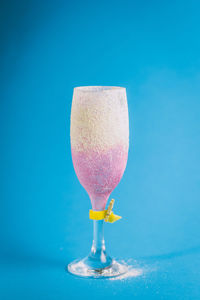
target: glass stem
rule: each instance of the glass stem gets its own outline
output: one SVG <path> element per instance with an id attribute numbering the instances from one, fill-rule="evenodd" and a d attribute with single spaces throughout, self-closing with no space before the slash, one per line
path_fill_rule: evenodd
<path id="1" fill-rule="evenodd" d="M 105 247 L 104 235 L 103 226 L 104 220 L 94 220 L 93 223 L 93 242 L 91 251 L 89 256 L 89 260 L 91 265 L 94 269 L 102 269 L 108 267 L 112 264 L 112 259 L 106 254 Z"/>
<path id="2" fill-rule="evenodd" d="M 93 240 L 92 251 L 93 253 L 105 251 L 104 231 L 103 225 L 104 220 L 93 220 Z"/>

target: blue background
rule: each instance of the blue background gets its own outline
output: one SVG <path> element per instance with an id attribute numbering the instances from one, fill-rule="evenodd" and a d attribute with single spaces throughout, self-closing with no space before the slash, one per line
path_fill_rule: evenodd
<path id="1" fill-rule="evenodd" d="M 2 300 L 21 299 L 80 299 L 84 297 L 99 299 L 123 299 L 200 299 L 200 120 L 200 34 L 199 1 L 143 1 L 40 1 L 36 0 L 12 1 L 1 1 L 0 17 L 1 27 L 0 51 L 1 101 L 0 117 L 1 139 L 0 155 L 1 174 L 0 275 L 0 296 Z M 70 114 L 73 87 L 81 85 L 119 85 L 127 88 L 130 122 L 130 147 L 128 163 L 123 179 L 112 194 L 116 200 L 115 211 L 124 218 L 112 225 L 105 224 L 105 237 L 108 251 L 112 256 L 133 261 L 149 270 L 144 276 L 121 281 L 79 279 L 64 272 L 65 265 L 75 258 L 85 256 L 90 249 L 92 236 L 92 225 L 88 217 L 91 202 L 75 175 L 71 159 L 69 134 Z"/>

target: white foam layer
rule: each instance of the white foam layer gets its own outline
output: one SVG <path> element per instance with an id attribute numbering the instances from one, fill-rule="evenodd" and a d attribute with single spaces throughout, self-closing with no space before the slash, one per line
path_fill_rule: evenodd
<path id="1" fill-rule="evenodd" d="M 121 145 L 123 146 L 125 150 L 128 150 L 129 138 L 129 132 L 128 111 L 126 95 L 126 91 L 125 88 L 113 87 L 81 87 L 74 89 L 71 114 L 71 129 L 70 133 L 71 137 L 71 143 L 72 149 L 83 151 L 88 150 L 103 151 L 109 149 L 114 146 Z"/>

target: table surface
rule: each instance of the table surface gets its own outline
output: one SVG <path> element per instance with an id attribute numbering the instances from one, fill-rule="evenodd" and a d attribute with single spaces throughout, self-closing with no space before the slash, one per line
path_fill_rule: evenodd
<path id="1" fill-rule="evenodd" d="M 143 274 L 131 272 L 131 277 L 117 279 L 113 280 L 109 279 L 91 279 L 79 278 L 69 274 L 64 269 L 64 265 L 73 257 L 68 257 L 68 259 L 63 259 L 36 256 L 24 257 L 16 261 L 10 260 L 10 262 L 2 266 L 1 273 L 1 299 L 35 299 L 39 298 L 52 299 L 76 299 L 92 297 L 96 299 L 108 298 L 113 299 L 125 297 L 127 299 L 199 299 L 200 291 L 200 287 L 199 283 L 200 277 L 200 260 L 199 247 L 184 250 L 151 257 L 138 258 L 137 261 L 129 260 L 128 262 L 138 269 L 142 270 Z"/>

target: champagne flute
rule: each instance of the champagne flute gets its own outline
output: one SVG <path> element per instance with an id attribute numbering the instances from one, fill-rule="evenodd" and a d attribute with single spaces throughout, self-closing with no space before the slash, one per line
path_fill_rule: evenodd
<path id="1" fill-rule="evenodd" d="M 126 166 L 128 154 L 129 142 L 129 129 L 128 110 L 126 94 L 126 89 L 121 87 L 99 86 L 78 87 L 74 88 L 71 112 L 71 125 L 70 130 L 72 159 L 76 174 L 80 182 L 87 192 L 90 198 L 93 212 L 104 211 L 108 199 L 111 193 L 121 180 Z M 93 220 L 93 242 L 91 251 L 89 255 L 83 259 L 74 261 L 68 265 L 68 271 L 79 276 L 100 278 L 98 277 L 111 277 L 120 275 L 126 272 L 127 268 L 125 264 L 118 262 L 106 254 L 103 232 L 103 227 L 104 219 L 99 220 Z"/>

